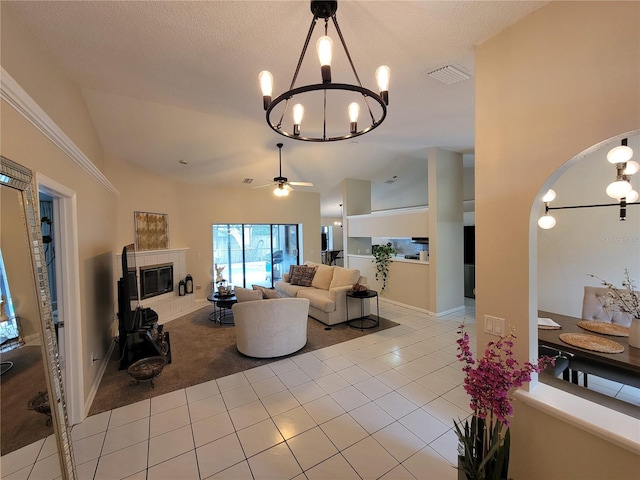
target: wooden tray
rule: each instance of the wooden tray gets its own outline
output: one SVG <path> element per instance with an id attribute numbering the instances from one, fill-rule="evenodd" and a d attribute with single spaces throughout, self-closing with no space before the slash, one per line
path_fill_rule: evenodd
<path id="1" fill-rule="evenodd" d="M 613 336 L 624 337 L 629 337 L 629 327 L 625 327 L 620 325 L 599 321 L 584 320 L 577 322 L 577 325 L 583 329 L 597 333 Z"/>
<path id="2" fill-rule="evenodd" d="M 592 351 L 603 353 L 622 353 L 624 349 L 623 345 L 609 339 L 593 335 L 578 333 L 564 333 L 559 335 L 559 338 L 564 342 L 570 345 Z"/>

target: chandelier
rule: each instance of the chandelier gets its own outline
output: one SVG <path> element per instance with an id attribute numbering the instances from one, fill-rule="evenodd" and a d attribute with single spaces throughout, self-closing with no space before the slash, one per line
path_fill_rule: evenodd
<path id="1" fill-rule="evenodd" d="M 269 71 L 260 71 L 259 80 L 263 96 L 263 106 L 266 111 L 266 121 L 274 131 L 289 138 L 305 141 L 322 142 L 344 140 L 370 132 L 383 122 L 387 114 L 389 80 L 390 72 L 389 67 L 383 65 L 378 68 L 375 75 L 378 83 L 379 94 L 363 87 L 360 81 L 336 18 L 337 1 L 310 1 L 313 17 L 289 90 L 272 100 L 273 76 Z M 324 35 L 317 40 L 316 47 L 320 63 L 321 83 L 296 87 L 296 81 L 316 24 L 319 18 L 324 19 Z M 328 35 L 329 19 L 331 19 L 343 48 L 355 79 L 355 84 L 341 83 L 332 83 L 331 69 L 333 42 Z M 327 133 L 327 119 L 328 98 L 348 99 L 352 100 L 348 105 L 343 106 L 345 114 L 343 124 Z M 322 105 L 322 126 L 315 129 L 311 128 L 305 129 L 302 123 L 305 107 L 297 101 L 303 98 L 317 106 Z M 359 112 L 364 105 L 371 122 L 358 125 Z M 284 116 L 290 111 L 293 117 L 290 124 L 285 124 Z M 310 92 L 319 92 L 320 98 L 310 98 Z"/>
<path id="2" fill-rule="evenodd" d="M 607 153 L 607 159 L 611 164 L 615 165 L 616 171 L 616 177 L 615 181 L 609 184 L 606 189 L 606 194 L 620 203 L 615 203 L 588 205 L 582 205 L 551 207 L 549 204 L 556 199 L 556 193 L 553 189 L 549 189 L 543 197 L 542 201 L 545 207 L 545 214 L 539 218 L 538 223 L 539 227 L 543 229 L 552 229 L 556 224 L 556 219 L 550 214 L 550 210 L 572 209 L 602 207 L 619 206 L 619 221 L 626 221 L 627 207 L 631 205 L 640 205 L 637 201 L 640 196 L 637 191 L 633 190 L 631 179 L 632 175 L 640 171 L 640 164 L 630 159 L 633 157 L 633 151 L 627 144 L 629 139 L 623 138 L 620 145 L 613 148 Z"/>

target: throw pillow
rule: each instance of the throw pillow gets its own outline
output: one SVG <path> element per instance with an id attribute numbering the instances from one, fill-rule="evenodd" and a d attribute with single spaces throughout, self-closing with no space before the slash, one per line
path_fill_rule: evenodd
<path id="1" fill-rule="evenodd" d="M 298 285 L 299 281 L 302 271 L 301 269 L 306 267 L 299 265 L 292 265 L 290 266 L 289 277 L 289 282 L 293 285 Z"/>
<path id="2" fill-rule="evenodd" d="M 281 295 L 274 289 L 267 288 L 259 285 L 252 285 L 253 290 L 261 292 L 262 298 L 264 299 L 268 299 L 281 298 Z"/>
<path id="3" fill-rule="evenodd" d="M 317 265 L 317 269 L 311 285 L 316 288 L 324 290 L 329 290 L 330 285 L 333 277 L 334 267 L 321 264 Z"/>
<path id="4" fill-rule="evenodd" d="M 308 286 L 306 287 L 312 286 L 312 282 L 315 276 L 316 268 L 312 267 L 303 267 L 298 284 L 301 286 Z"/>
<path id="5" fill-rule="evenodd" d="M 262 293 L 258 291 L 253 290 L 239 287 L 235 287 L 234 291 L 236 298 L 238 302 L 252 301 L 261 300 L 263 299 Z"/>
<path id="6" fill-rule="evenodd" d="M 333 276 L 331 281 L 330 288 L 331 289 L 339 287 L 349 286 L 357 283 L 360 277 L 360 271 L 356 269 L 340 268 L 334 268 Z"/>

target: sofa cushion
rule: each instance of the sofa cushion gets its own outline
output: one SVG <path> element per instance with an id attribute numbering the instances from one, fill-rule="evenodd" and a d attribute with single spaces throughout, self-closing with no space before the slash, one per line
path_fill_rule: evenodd
<path id="1" fill-rule="evenodd" d="M 313 287 L 305 287 L 297 285 L 293 285 L 289 283 L 281 281 L 277 281 L 276 286 L 277 290 L 281 293 L 281 296 L 296 297 L 299 291 L 308 289 L 313 291 Z"/>
<path id="2" fill-rule="evenodd" d="M 300 276 L 298 281 L 298 285 L 307 287 L 312 286 L 312 282 L 315 276 L 316 268 L 314 267 L 304 266 L 300 271 Z"/>
<path id="3" fill-rule="evenodd" d="M 358 282 L 360 275 L 360 271 L 356 269 L 340 268 L 334 268 L 332 280 L 330 285 L 330 289 L 339 287 L 350 286 Z"/>
<path id="4" fill-rule="evenodd" d="M 334 267 L 321 264 L 318 264 L 311 286 L 315 288 L 325 290 L 329 290 L 330 285 L 333 277 Z"/>
<path id="5" fill-rule="evenodd" d="M 288 282 L 293 285 L 297 285 L 300 277 L 300 274 L 302 266 L 300 265 L 292 265 L 290 266 Z"/>
<path id="6" fill-rule="evenodd" d="M 297 292 L 297 298 L 308 298 L 311 306 L 323 312 L 330 313 L 335 311 L 336 307 L 335 302 L 332 298 L 328 290 L 323 290 L 315 288 L 303 289 Z"/>
<path id="7" fill-rule="evenodd" d="M 265 299 L 281 298 L 281 297 L 277 290 L 271 289 L 258 285 L 252 285 L 252 290 L 261 292 L 262 298 Z"/>
<path id="8" fill-rule="evenodd" d="M 289 275 L 289 281 L 292 285 L 296 285 L 311 286 L 311 282 L 315 273 L 315 268 L 310 266 L 304 265 L 291 265 Z"/>
<path id="9" fill-rule="evenodd" d="M 248 289 L 240 287 L 235 287 L 234 291 L 236 298 L 238 302 L 262 300 L 263 298 L 262 292 L 255 290 Z"/>

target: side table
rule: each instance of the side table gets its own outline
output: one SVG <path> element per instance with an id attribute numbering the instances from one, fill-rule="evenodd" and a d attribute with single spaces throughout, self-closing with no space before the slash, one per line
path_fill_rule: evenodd
<path id="1" fill-rule="evenodd" d="M 347 322 L 350 327 L 354 328 L 358 328 L 362 330 L 379 327 L 379 301 L 378 292 L 373 290 L 368 290 L 364 293 L 358 292 L 351 290 L 346 293 L 346 306 Z M 348 310 L 349 298 L 356 298 L 361 300 L 360 304 L 361 316 L 358 318 L 349 320 L 349 312 Z M 364 299 L 376 298 L 377 315 L 375 319 L 364 315 Z M 369 324 L 365 324 L 368 320 Z M 355 323 L 359 321 L 359 325 Z"/>
<path id="2" fill-rule="evenodd" d="M 216 293 L 208 295 L 207 299 L 214 304 L 214 311 L 209 316 L 209 320 L 217 322 L 221 325 L 234 325 L 233 317 L 228 312 L 232 309 L 233 304 L 237 303 L 237 299 L 234 294 L 226 295 L 220 295 Z"/>

